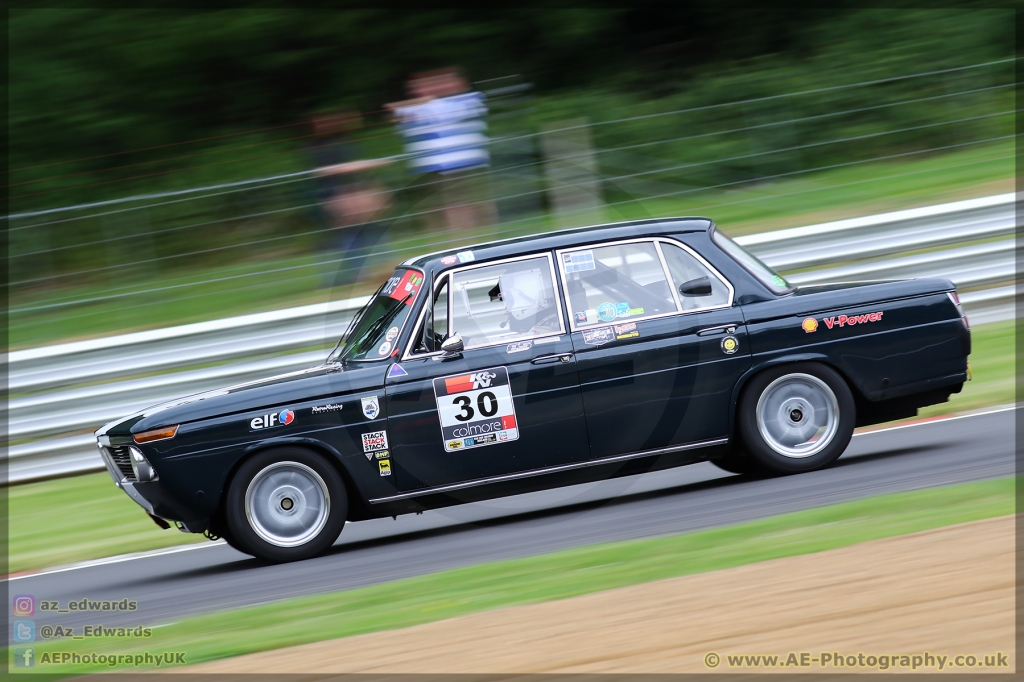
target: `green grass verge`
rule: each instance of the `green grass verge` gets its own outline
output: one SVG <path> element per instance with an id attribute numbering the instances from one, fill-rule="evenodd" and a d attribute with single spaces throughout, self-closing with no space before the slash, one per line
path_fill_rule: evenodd
<path id="1" fill-rule="evenodd" d="M 205 540 L 201 536 L 158 528 L 136 503 L 115 486 L 108 472 L 97 473 L 13 486 L 7 490 L 9 502 L 8 547 L 9 569 L 12 573 L 38 568 L 110 556 L 129 552 L 142 551 Z"/>
<path id="2" fill-rule="evenodd" d="M 14 486 L 9 489 L 11 519 L 9 549 L 10 571 L 15 572 L 131 552 L 195 542 L 198 536 L 157 528 L 131 500 L 113 485 L 108 474 L 104 472 L 68 478 Z M 1014 402 L 1014 322 L 1008 321 L 974 328 L 971 361 L 974 379 L 947 403 L 931 406 L 920 411 L 923 417 Z"/>
<path id="3" fill-rule="evenodd" d="M 188 664 L 327 639 L 405 627 L 501 607 L 555 600 L 666 578 L 723 569 L 777 558 L 807 554 L 949 525 L 1014 513 L 1014 478 L 1005 478 L 939 488 L 885 495 L 689 534 L 595 545 L 526 558 L 483 564 L 354 590 L 290 599 L 260 606 L 186 618 L 154 630 L 150 640 L 65 641 L 39 644 L 36 648 L 37 661 L 46 651 L 100 652 L 185 651 Z M 37 672 L 79 673 L 98 670 L 98 665 L 37 666 Z M 141 614 L 145 612 L 145 595 L 139 597 Z"/>
<path id="4" fill-rule="evenodd" d="M 195 269 L 180 268 L 172 272 L 141 268 L 118 287 L 120 291 L 158 289 L 149 294 L 23 313 L 16 309 L 70 299 L 83 300 L 111 293 L 109 282 L 13 292 L 10 337 L 10 348 L 30 347 L 74 339 L 189 323 L 370 293 L 396 264 L 409 256 L 439 249 L 438 237 L 407 225 L 395 233 L 396 242 L 378 245 L 375 265 L 364 269 L 362 283 L 344 290 L 332 290 L 330 283 L 338 265 L 314 266 L 316 262 L 339 255 L 257 252 L 248 260 Z M 740 235 L 1005 192 L 1013 191 L 1013 145 L 1009 141 L 967 148 L 953 153 L 905 157 L 786 177 L 774 181 L 712 189 L 651 189 L 626 183 L 610 189 L 603 218 L 608 221 L 654 217 L 697 215 L 712 217 L 728 234 Z M 550 230 L 554 224 L 546 216 L 504 224 L 497 230 L 464 234 L 451 247 Z M 629 196 L 641 197 L 670 190 L 674 196 L 634 201 Z"/>

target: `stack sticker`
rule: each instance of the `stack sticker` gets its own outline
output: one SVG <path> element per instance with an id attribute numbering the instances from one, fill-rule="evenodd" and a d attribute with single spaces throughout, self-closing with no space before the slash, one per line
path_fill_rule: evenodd
<path id="1" fill-rule="evenodd" d="M 507 369 L 503 366 L 470 373 L 434 379 L 433 383 L 445 450 L 450 452 L 464 448 L 471 448 L 517 440 L 518 429 Z"/>
<path id="2" fill-rule="evenodd" d="M 637 329 L 636 323 L 625 323 L 627 324 L 615 325 L 614 328 L 616 339 L 620 340 L 639 337 L 639 333 Z"/>
<path id="3" fill-rule="evenodd" d="M 594 345 L 602 345 L 614 340 L 614 334 L 611 327 L 603 327 L 595 329 L 583 331 L 583 339 L 585 344 Z"/>
<path id="4" fill-rule="evenodd" d="M 389 450 L 388 440 L 386 431 L 380 431 L 370 432 L 362 434 L 362 438 L 363 450 L 368 459 L 372 459 L 374 451 Z"/>

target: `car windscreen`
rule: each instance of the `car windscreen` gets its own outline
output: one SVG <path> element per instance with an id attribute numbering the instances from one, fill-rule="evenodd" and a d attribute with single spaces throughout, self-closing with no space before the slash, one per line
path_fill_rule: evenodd
<path id="1" fill-rule="evenodd" d="M 417 295 L 424 281 L 423 275 L 418 271 L 400 268 L 381 287 L 359 313 L 337 348 L 331 355 L 331 359 L 356 360 L 377 360 L 390 357 L 394 352 L 398 338 L 412 308 Z"/>
<path id="2" fill-rule="evenodd" d="M 793 291 L 793 287 L 780 275 L 717 228 L 712 231 L 712 238 L 715 243 L 774 293 L 783 294 Z"/>

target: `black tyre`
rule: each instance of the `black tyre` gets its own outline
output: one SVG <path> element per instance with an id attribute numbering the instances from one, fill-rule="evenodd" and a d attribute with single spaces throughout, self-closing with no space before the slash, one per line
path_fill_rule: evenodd
<path id="1" fill-rule="evenodd" d="M 259 452 L 239 468 L 228 489 L 225 505 L 227 532 L 233 547 L 268 562 L 279 563 L 305 559 L 318 555 L 331 546 L 341 532 L 346 518 L 348 501 L 343 481 L 337 471 L 321 456 L 307 449 L 288 447 Z"/>
<path id="2" fill-rule="evenodd" d="M 755 464 L 767 472 L 779 474 L 799 473 L 827 467 L 840 457 L 850 442 L 856 419 L 854 399 L 848 386 L 838 373 L 826 366 L 813 363 L 795 363 L 766 370 L 752 379 L 745 389 L 739 405 L 737 424 L 746 451 Z"/>

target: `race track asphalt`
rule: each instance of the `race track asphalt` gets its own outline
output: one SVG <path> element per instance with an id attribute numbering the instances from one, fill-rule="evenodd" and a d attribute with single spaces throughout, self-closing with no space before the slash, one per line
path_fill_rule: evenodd
<path id="1" fill-rule="evenodd" d="M 696 531 L 870 496 L 1012 475 L 1014 471 L 1014 411 L 1006 410 L 859 434 L 833 469 L 761 481 L 730 475 L 707 463 L 667 471 L 517 496 L 415 515 L 349 524 L 330 553 L 312 560 L 277 566 L 265 566 L 219 542 L 188 550 L 14 578 L 9 583 L 9 595 L 33 595 L 38 600 L 58 600 L 63 608 L 70 599 L 131 599 L 138 602 L 138 611 L 127 613 L 35 613 L 37 628 L 46 623 L 79 626 L 86 624 L 126 625 L 167 623 L 188 615 L 253 605 L 301 595 L 349 589 L 484 562 L 531 555 L 587 544 Z"/>

